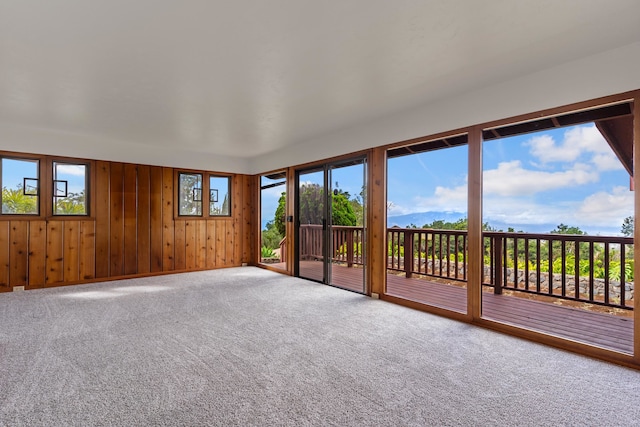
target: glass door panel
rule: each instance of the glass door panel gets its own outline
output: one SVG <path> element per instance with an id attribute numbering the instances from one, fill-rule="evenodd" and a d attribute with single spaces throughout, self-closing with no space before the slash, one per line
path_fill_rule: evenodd
<path id="1" fill-rule="evenodd" d="M 298 276 L 326 283 L 327 273 L 324 261 L 326 248 L 325 238 L 326 222 L 326 201 L 327 197 L 325 168 L 301 172 L 298 175 Z"/>
<path id="2" fill-rule="evenodd" d="M 365 225 L 366 171 L 364 158 L 346 163 L 329 166 L 331 203 L 331 217 L 328 240 L 330 251 L 330 284 L 339 287 L 362 293 L 365 293 L 365 256 L 364 252 L 365 244 Z"/>

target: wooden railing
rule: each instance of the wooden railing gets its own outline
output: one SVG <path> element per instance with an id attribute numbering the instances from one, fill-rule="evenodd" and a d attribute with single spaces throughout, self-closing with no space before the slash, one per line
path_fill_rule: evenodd
<path id="1" fill-rule="evenodd" d="M 332 262 L 345 263 L 349 267 L 356 265 L 363 265 L 364 235 L 364 230 L 362 227 L 344 226 L 332 226 L 332 235 L 330 253 Z M 299 229 L 299 251 L 301 260 L 319 259 L 323 259 L 322 237 L 324 228 L 320 225 L 301 225 Z"/>
<path id="2" fill-rule="evenodd" d="M 387 252 L 388 256 L 387 269 L 395 271 L 404 271 L 407 277 L 418 274 L 461 281 L 466 281 L 467 243 L 467 231 L 451 230 L 413 229 L 389 228 L 387 232 Z"/>
<path id="3" fill-rule="evenodd" d="M 553 234 L 537 234 L 502 232 L 484 232 L 483 236 L 484 244 L 484 259 L 483 286 L 493 288 L 494 293 L 501 294 L 504 290 L 548 296 L 629 310 L 633 310 L 633 238 Z M 443 230 L 408 228 L 388 228 L 387 233 L 387 270 L 404 273 L 408 277 L 415 275 L 462 282 L 467 281 L 467 230 Z M 363 265 L 364 233 L 362 227 L 334 226 L 330 255 L 333 262 L 343 263 L 350 267 L 354 265 Z M 322 225 L 302 225 L 300 229 L 300 259 L 322 259 Z"/>
<path id="4" fill-rule="evenodd" d="M 484 232 L 485 265 L 484 285 L 493 287 L 495 293 L 501 293 L 503 289 L 527 293 L 551 296 L 572 300 L 625 309 L 633 309 L 633 237 L 608 237 L 579 235 Z"/>

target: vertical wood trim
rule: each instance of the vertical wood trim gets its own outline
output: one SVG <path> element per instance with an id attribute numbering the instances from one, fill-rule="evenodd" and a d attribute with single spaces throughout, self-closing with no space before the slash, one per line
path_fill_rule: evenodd
<path id="1" fill-rule="evenodd" d="M 243 175 L 236 175 L 231 178 L 232 185 L 233 201 L 234 210 L 231 234 L 233 242 L 231 246 L 226 248 L 231 251 L 232 257 L 231 255 L 230 265 L 237 266 L 241 266 L 242 250 L 242 244 L 244 240 L 242 239 L 243 225 L 243 203 L 242 199 L 243 191 Z"/>
<path id="2" fill-rule="evenodd" d="M 636 242 L 640 242 L 640 227 L 638 224 L 638 213 L 640 213 L 640 178 L 637 173 L 640 166 L 640 91 L 636 91 L 634 98 L 633 123 L 633 151 L 634 189 L 634 249 Z M 633 357 L 637 365 L 640 365 L 640 298 L 636 288 L 634 295 L 634 353 Z M 634 277 L 640 277 L 640 250 L 634 250 Z M 640 282 L 636 279 L 635 283 Z"/>
<path id="3" fill-rule="evenodd" d="M 28 258 L 28 221 L 10 221 L 10 249 L 9 260 L 10 272 L 9 281 L 12 286 L 27 286 Z"/>
<path id="4" fill-rule="evenodd" d="M 63 252 L 63 259 L 64 275 L 63 280 L 66 282 L 74 282 L 79 280 L 79 273 L 80 267 L 79 263 L 80 229 L 79 231 L 80 222 L 76 221 L 65 221 L 63 239 L 64 243 Z"/>
<path id="5" fill-rule="evenodd" d="M 207 223 L 210 221 L 195 221 L 196 228 L 196 232 L 195 249 L 196 253 L 195 262 L 195 269 L 206 269 L 207 251 Z"/>
<path id="6" fill-rule="evenodd" d="M 110 166 L 110 223 L 110 276 L 120 276 L 124 274 L 124 200 L 123 177 L 123 164 L 113 162 Z"/>
<path id="7" fill-rule="evenodd" d="M 150 170 L 150 272 L 158 272 L 162 271 L 163 255 L 163 245 L 162 200 L 162 167 L 151 167 Z"/>
<path id="8" fill-rule="evenodd" d="M 9 260 L 9 240 L 9 221 L 0 221 L 0 287 L 10 289 Z"/>
<path id="9" fill-rule="evenodd" d="M 110 166 L 109 162 L 103 161 L 96 162 L 95 209 L 95 277 L 100 278 L 104 278 L 109 277 L 110 255 L 110 251 L 109 247 L 110 241 Z"/>
<path id="10" fill-rule="evenodd" d="M 151 196 L 150 167 L 141 165 L 138 168 L 137 181 L 138 179 L 137 196 L 137 273 L 142 274 L 151 272 L 151 207 L 150 209 Z"/>
<path id="11" fill-rule="evenodd" d="M 215 235 L 216 239 L 215 244 L 215 263 L 217 268 L 225 266 L 226 260 L 225 246 L 226 232 L 226 221 L 215 221 Z"/>
<path id="12" fill-rule="evenodd" d="M 175 270 L 182 270 L 186 269 L 186 238 L 185 233 L 186 225 L 186 221 L 182 220 L 174 220 L 175 240 L 174 248 L 175 258 Z"/>
<path id="13" fill-rule="evenodd" d="M 124 234 L 123 238 L 124 262 L 124 275 L 137 274 L 137 252 L 138 248 L 137 235 L 137 188 L 138 184 L 137 179 L 137 166 L 133 164 L 124 164 L 123 190 L 124 216 Z"/>
<path id="14" fill-rule="evenodd" d="M 188 270 L 196 270 L 196 224 L 200 220 L 190 220 L 183 223 L 185 224 L 184 231 L 184 238 L 185 268 Z"/>
<path id="15" fill-rule="evenodd" d="M 29 259 L 28 263 L 29 267 L 28 282 L 29 288 L 40 288 L 44 286 L 45 282 L 46 247 L 46 221 L 31 221 L 29 225 Z M 2 285 L 0 279 L 0 287 Z"/>
<path id="16" fill-rule="evenodd" d="M 234 266 L 234 259 L 235 253 L 234 246 L 236 242 L 234 238 L 235 232 L 232 221 L 225 221 L 226 233 L 226 238 L 222 240 L 224 244 L 223 248 L 224 256 L 224 261 L 223 266 L 226 267 Z"/>
<path id="17" fill-rule="evenodd" d="M 207 239 L 206 246 L 207 244 L 206 264 L 206 268 L 211 269 L 216 268 L 216 221 L 209 220 L 207 223 Z"/>
<path id="18" fill-rule="evenodd" d="M 470 129 L 468 140 L 468 253 L 467 316 L 475 320 L 481 318 L 481 307 L 483 268 L 482 208 L 482 130 L 479 126 Z"/>
<path id="19" fill-rule="evenodd" d="M 95 258 L 96 241 L 95 222 L 89 220 L 80 222 L 80 272 L 79 270 L 80 280 L 84 280 L 93 279 L 95 276 L 95 269 L 96 265 Z"/>
<path id="20" fill-rule="evenodd" d="M 242 263 L 255 264 L 253 253 L 256 253 L 253 246 L 255 229 L 252 224 L 258 224 L 254 207 L 260 205 L 253 202 L 254 198 L 254 193 L 257 188 L 256 184 L 257 180 L 255 176 L 244 176 L 242 183 L 243 192 L 242 195 L 242 246 L 242 255 L 240 261 Z"/>
<path id="21" fill-rule="evenodd" d="M 162 208 L 163 252 L 163 271 L 171 271 L 175 269 L 175 230 L 173 206 L 173 196 L 174 176 L 172 168 L 163 168 Z"/>
<path id="22" fill-rule="evenodd" d="M 371 150 L 369 157 L 368 173 L 367 222 L 367 254 L 368 288 L 369 292 L 381 295 L 386 292 L 386 150 L 382 148 L 376 148 Z"/>
<path id="23" fill-rule="evenodd" d="M 47 244 L 46 267 L 46 276 L 45 278 L 46 284 L 52 284 L 64 282 L 63 258 L 64 253 L 63 250 L 64 221 L 49 221 L 47 224 Z"/>

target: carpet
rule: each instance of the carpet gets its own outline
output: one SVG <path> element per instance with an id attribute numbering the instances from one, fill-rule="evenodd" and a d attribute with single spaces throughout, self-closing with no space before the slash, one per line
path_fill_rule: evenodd
<path id="1" fill-rule="evenodd" d="M 640 372 L 635 371 L 335 288 L 251 267 L 235 268 L 0 294 L 0 426 L 268 426 L 490 426 L 640 426 Z"/>

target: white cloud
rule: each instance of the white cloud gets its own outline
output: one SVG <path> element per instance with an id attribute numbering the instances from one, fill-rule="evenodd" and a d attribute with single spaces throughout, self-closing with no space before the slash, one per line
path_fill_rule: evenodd
<path id="1" fill-rule="evenodd" d="M 436 211 L 467 212 L 467 198 L 468 192 L 466 183 L 455 187 L 444 187 L 440 186 L 436 187 L 432 196 L 426 197 L 415 197 L 414 200 L 413 212 Z"/>
<path id="2" fill-rule="evenodd" d="M 498 168 L 484 171 L 483 176 L 483 191 L 485 195 L 517 196 L 530 195 L 548 190 L 581 185 L 598 181 L 600 175 L 587 165 L 579 163 L 573 164 L 573 169 L 557 172 L 553 172 L 525 169 L 519 160 L 499 163 Z"/>
<path id="3" fill-rule="evenodd" d="M 546 134 L 533 137 L 524 144 L 530 147 L 530 154 L 543 163 L 556 162 L 571 162 L 577 160 L 581 154 L 589 153 L 602 154 L 606 154 L 612 152 L 609 146 L 594 124 L 589 126 L 578 126 L 570 128 L 564 133 L 563 140 L 559 145 L 551 136 Z"/>
<path id="4" fill-rule="evenodd" d="M 624 170 L 622 163 L 618 160 L 617 156 L 612 152 L 607 153 L 596 154 L 592 157 L 591 162 L 595 167 L 599 171 L 607 171 Z"/>
<path id="5" fill-rule="evenodd" d="M 56 164 L 56 170 L 59 175 L 63 174 L 75 176 L 84 176 L 86 172 L 86 167 L 82 165 L 60 164 Z"/>
<path id="6" fill-rule="evenodd" d="M 576 217 L 585 223 L 602 226 L 614 226 L 621 225 L 625 217 L 629 216 L 633 214 L 634 194 L 628 187 L 616 186 L 609 192 L 602 191 L 590 195 L 583 200 L 578 207 L 576 213 Z"/>

